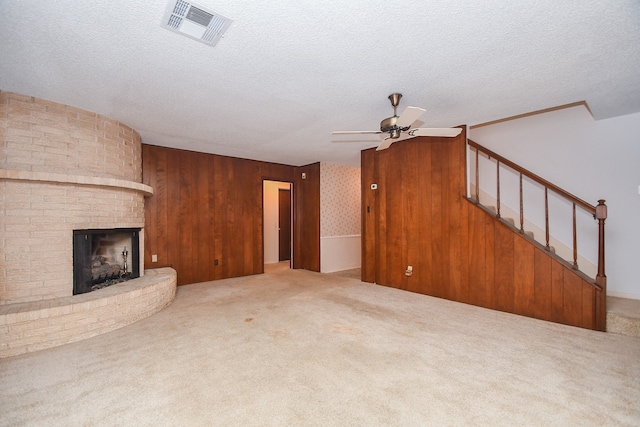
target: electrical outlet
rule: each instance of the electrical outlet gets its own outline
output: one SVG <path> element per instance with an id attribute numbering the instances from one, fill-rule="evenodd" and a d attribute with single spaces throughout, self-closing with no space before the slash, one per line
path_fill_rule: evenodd
<path id="1" fill-rule="evenodd" d="M 216 259 L 214 261 L 214 266 L 218 266 L 219 265 L 219 261 L 220 260 Z"/>
<path id="2" fill-rule="evenodd" d="M 152 262 L 158 262 L 158 258 L 157 254 L 153 254 L 151 257 Z"/>
<path id="3" fill-rule="evenodd" d="M 413 267 L 409 265 L 405 271 L 405 275 L 408 277 L 412 276 L 413 268 Z"/>

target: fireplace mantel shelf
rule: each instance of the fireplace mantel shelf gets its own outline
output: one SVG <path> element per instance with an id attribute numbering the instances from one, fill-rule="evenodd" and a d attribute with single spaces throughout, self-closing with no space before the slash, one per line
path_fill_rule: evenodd
<path id="1" fill-rule="evenodd" d="M 0 168 L 0 179 L 30 181 L 51 182 L 93 186 L 114 187 L 131 190 L 143 193 L 145 197 L 153 196 L 153 188 L 147 185 L 137 182 L 130 181 L 112 178 L 97 177 L 57 173 L 4 169 Z"/>

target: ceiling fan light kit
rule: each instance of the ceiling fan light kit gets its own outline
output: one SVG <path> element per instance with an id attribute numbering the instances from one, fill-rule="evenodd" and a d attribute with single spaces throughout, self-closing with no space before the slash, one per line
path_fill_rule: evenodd
<path id="1" fill-rule="evenodd" d="M 394 111 L 393 116 L 386 118 L 380 122 L 380 131 L 338 131 L 332 132 L 332 135 L 357 134 L 375 134 L 388 133 L 389 135 L 377 148 L 378 151 L 388 148 L 394 142 L 401 137 L 402 132 L 406 132 L 402 139 L 407 139 L 419 136 L 446 137 L 454 137 L 460 134 L 462 129 L 458 128 L 411 128 L 411 126 L 426 110 L 416 107 L 407 107 L 399 117 L 397 114 L 397 107 L 402 96 L 400 93 L 394 93 L 388 96 Z"/>

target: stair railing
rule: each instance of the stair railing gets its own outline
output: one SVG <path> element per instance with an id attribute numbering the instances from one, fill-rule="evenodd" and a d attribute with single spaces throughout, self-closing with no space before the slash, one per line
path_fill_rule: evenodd
<path id="1" fill-rule="evenodd" d="M 605 260 L 605 231 L 604 227 L 607 216 L 607 207 L 604 200 L 599 200 L 598 205 L 594 206 L 520 166 L 471 140 L 468 140 L 468 145 L 475 154 L 475 194 L 473 198 L 474 203 L 479 203 L 480 197 L 479 155 L 481 153 L 496 161 L 496 218 L 501 218 L 500 201 L 500 166 L 504 165 L 515 171 L 519 176 L 520 219 L 519 232 L 525 234 L 524 228 L 523 177 L 524 176 L 544 187 L 545 211 L 545 249 L 551 252 L 549 225 L 549 190 L 572 204 L 573 218 L 573 268 L 578 270 L 577 228 L 576 208 L 581 208 L 598 220 L 598 254 L 596 284 L 600 290 L 606 289 Z"/>

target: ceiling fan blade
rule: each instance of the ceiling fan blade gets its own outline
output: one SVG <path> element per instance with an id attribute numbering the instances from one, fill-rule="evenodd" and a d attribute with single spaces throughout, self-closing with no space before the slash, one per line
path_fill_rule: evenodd
<path id="1" fill-rule="evenodd" d="M 388 137 L 383 140 L 383 141 L 376 149 L 376 151 L 380 151 L 389 148 L 389 146 L 393 144 L 396 140 L 389 137 Z"/>
<path id="2" fill-rule="evenodd" d="M 395 139 L 389 137 L 385 138 L 381 144 L 376 148 L 376 151 L 378 151 L 386 149 L 391 145 L 394 143 L 413 138 L 414 136 L 409 135 L 405 133 L 403 133 L 399 138 L 395 138 Z"/>
<path id="3" fill-rule="evenodd" d="M 396 125 L 401 128 L 404 128 L 409 126 L 419 118 L 426 110 L 417 107 L 413 107 L 409 106 L 403 112 L 396 121 Z"/>
<path id="4" fill-rule="evenodd" d="M 330 133 L 333 135 L 358 134 L 379 134 L 383 132 L 379 131 L 335 131 Z"/>
<path id="5" fill-rule="evenodd" d="M 461 133 L 462 129 L 460 128 L 416 128 L 408 130 L 407 133 L 412 136 L 420 136 L 443 137 L 453 137 L 457 136 Z"/>

